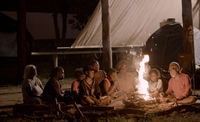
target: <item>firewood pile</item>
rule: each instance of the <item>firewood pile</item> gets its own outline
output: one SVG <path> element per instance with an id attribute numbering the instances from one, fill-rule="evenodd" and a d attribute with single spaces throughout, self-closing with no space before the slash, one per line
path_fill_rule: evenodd
<path id="1" fill-rule="evenodd" d="M 146 112 L 145 113 L 145 114 L 158 112 L 161 111 L 169 110 L 170 109 L 177 106 L 175 99 L 174 99 L 170 97 L 161 97 L 153 98 L 149 97 L 145 98 L 145 95 L 136 93 L 137 94 L 133 94 L 128 100 L 124 100 L 125 107 L 128 107 L 138 109 Z"/>
<path id="2" fill-rule="evenodd" d="M 114 104 L 112 104 L 108 106 L 83 106 L 79 104 L 75 106 L 76 105 L 65 105 L 64 103 L 60 103 L 55 105 L 50 106 L 36 105 L 29 105 L 19 104 L 21 105 L 16 104 L 13 110 L 13 113 L 17 115 L 27 115 L 27 113 L 29 113 L 28 115 L 34 115 L 38 116 L 47 115 L 65 115 L 66 118 L 71 119 L 72 119 L 74 115 L 75 118 L 86 117 L 94 117 L 92 116 L 99 117 L 103 117 L 119 115 L 128 115 L 141 116 L 151 114 L 161 115 L 165 115 L 173 113 L 175 111 L 179 113 L 184 112 L 191 111 L 196 112 L 200 112 L 200 104 L 199 106 L 183 105 L 177 105 L 176 101 L 174 98 L 168 97 L 146 98 L 145 99 L 145 95 L 136 93 L 133 93 L 130 98 L 122 101 L 119 101 Z"/>

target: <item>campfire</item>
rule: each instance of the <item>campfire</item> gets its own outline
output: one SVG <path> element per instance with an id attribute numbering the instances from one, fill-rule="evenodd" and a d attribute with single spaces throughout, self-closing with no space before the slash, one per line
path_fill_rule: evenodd
<path id="1" fill-rule="evenodd" d="M 127 107 L 135 108 L 143 110 L 147 112 L 148 113 L 150 113 L 163 110 L 167 110 L 176 106 L 175 102 L 167 100 L 170 98 L 157 97 L 155 98 L 150 97 L 150 96 L 147 90 L 148 86 L 148 81 L 144 79 L 145 74 L 149 73 L 148 72 L 148 69 L 146 65 L 149 61 L 149 57 L 148 55 L 144 55 L 144 57 L 140 63 L 140 67 L 138 71 L 138 80 L 139 82 L 137 86 L 136 85 L 137 91 L 132 94 L 132 98 L 124 102 L 127 102 L 125 103 Z"/>
<path id="2" fill-rule="evenodd" d="M 144 57 L 142 61 L 140 63 L 140 68 L 138 72 L 139 76 L 138 80 L 139 78 L 139 83 L 136 87 L 138 91 L 136 92 L 141 95 L 139 96 L 141 97 L 145 100 L 149 100 L 150 98 L 149 94 L 147 90 L 148 86 L 148 80 L 147 82 L 144 78 L 144 73 L 146 73 L 147 72 L 145 66 L 145 65 L 149 60 L 149 56 L 148 55 L 144 55 Z"/>

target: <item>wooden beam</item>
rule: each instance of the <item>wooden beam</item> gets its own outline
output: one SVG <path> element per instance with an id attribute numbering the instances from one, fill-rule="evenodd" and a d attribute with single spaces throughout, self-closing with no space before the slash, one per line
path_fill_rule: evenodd
<path id="1" fill-rule="evenodd" d="M 109 68 L 112 68 L 112 56 L 111 41 L 111 37 L 110 22 L 110 15 L 109 4 L 109 0 L 101 0 L 102 12 L 102 35 L 103 51 L 103 68 L 106 72 Z"/>
<path id="2" fill-rule="evenodd" d="M 18 62 L 19 60 L 17 80 L 18 83 L 22 82 L 23 78 L 23 72 L 26 65 L 27 52 L 26 47 L 26 0 L 19 0 L 17 15 L 18 28 L 17 29 L 17 39 L 18 53 L 17 51 L 18 55 Z"/>
<path id="3" fill-rule="evenodd" d="M 103 51 L 76 51 L 72 52 L 66 51 L 60 51 L 58 52 L 31 52 L 31 55 L 59 55 L 74 54 L 78 54 L 76 55 L 81 54 L 90 54 L 99 53 L 103 53 Z M 126 52 L 126 50 L 121 51 L 123 50 L 117 50 L 115 51 L 111 51 L 114 53 L 119 53 Z"/>

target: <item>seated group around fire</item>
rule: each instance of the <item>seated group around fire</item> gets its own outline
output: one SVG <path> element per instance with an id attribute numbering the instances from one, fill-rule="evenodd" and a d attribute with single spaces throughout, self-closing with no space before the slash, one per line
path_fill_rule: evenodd
<path id="1" fill-rule="evenodd" d="M 55 67 L 51 73 L 50 78 L 44 88 L 40 80 L 36 77 L 37 75 L 36 67 L 33 65 L 29 65 L 25 68 L 24 75 L 24 80 L 22 84 L 23 100 L 25 104 L 42 104 L 53 103 L 56 101 L 61 102 L 65 102 L 66 104 L 70 104 L 74 102 L 84 105 L 89 105 L 87 106 L 95 105 L 100 106 L 105 105 L 109 105 L 117 101 L 122 101 L 125 99 L 130 99 L 132 94 L 138 91 L 136 87 L 139 83 L 139 81 L 133 73 L 129 71 L 128 62 L 124 60 L 119 62 L 116 66 L 116 68 L 109 69 L 107 73 L 103 70 L 99 70 L 99 62 L 95 60 L 91 65 L 86 65 L 85 67 L 77 69 L 75 72 L 75 76 L 76 80 L 72 83 L 71 87 L 71 91 L 66 91 L 62 90 L 61 85 L 59 81 L 64 78 L 64 69 L 61 67 Z M 149 72 L 148 88 L 147 89 L 150 97 L 164 97 L 168 95 L 173 95 L 176 100 L 178 104 L 189 104 L 195 102 L 196 100 L 194 96 L 192 96 L 191 86 L 189 77 L 185 74 L 180 73 L 180 65 L 176 62 L 172 62 L 169 66 L 169 71 L 172 78 L 169 81 L 167 92 L 163 92 L 162 80 L 158 78 L 160 78 L 160 72 L 156 69 L 151 69 Z M 98 82 L 94 80 L 98 78 Z"/>

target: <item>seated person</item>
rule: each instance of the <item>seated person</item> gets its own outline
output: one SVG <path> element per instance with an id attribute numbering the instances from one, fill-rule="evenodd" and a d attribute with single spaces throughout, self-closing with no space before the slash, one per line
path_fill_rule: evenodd
<path id="1" fill-rule="evenodd" d="M 65 102 L 66 104 L 70 104 L 71 102 L 70 96 L 65 94 L 67 92 L 64 92 L 61 88 L 61 86 L 59 82 L 61 80 L 64 78 L 64 69 L 61 67 L 55 67 L 50 75 L 50 78 L 46 84 L 43 92 L 43 100 L 48 102 L 48 104 L 51 104 L 57 102 L 55 101 L 61 102 Z"/>
<path id="2" fill-rule="evenodd" d="M 79 87 L 80 81 L 81 81 L 85 78 L 85 74 L 83 72 L 82 68 L 80 69 L 76 69 L 75 74 L 75 76 L 76 80 L 72 83 L 71 88 L 71 94 L 74 99 L 74 100 L 76 103 L 80 103 L 80 100 L 78 96 L 80 95 L 78 95 L 79 93 Z"/>
<path id="3" fill-rule="evenodd" d="M 120 89 L 124 92 L 125 92 L 128 98 L 132 97 L 131 96 L 131 93 L 134 93 L 135 91 L 135 87 L 138 83 L 137 82 L 135 76 L 132 72 L 129 71 L 128 62 L 127 60 L 121 60 L 121 61 L 117 63 L 116 68 L 116 70 L 118 71 L 117 78 L 118 82 L 119 80 Z"/>
<path id="4" fill-rule="evenodd" d="M 81 104 L 84 105 L 97 105 L 99 106 L 108 104 L 110 101 L 110 97 L 101 98 L 101 92 L 99 86 L 99 85 L 96 81 L 95 83 L 94 76 L 94 68 L 93 70 L 92 66 L 88 65 L 87 67 L 86 65 L 83 69 L 84 74 L 86 75 L 85 79 L 80 82 L 80 86 L 79 93 L 81 100 Z"/>
<path id="5" fill-rule="evenodd" d="M 195 102 L 196 100 L 197 99 L 193 96 L 191 96 L 192 94 L 190 80 L 188 76 L 188 75 L 181 73 L 180 72 L 180 67 L 178 63 L 176 62 L 171 62 L 169 66 L 169 71 L 172 78 L 169 80 L 168 87 L 167 91 L 165 93 L 161 93 L 162 96 L 171 95 L 173 93 L 174 93 L 174 97 L 176 98 L 178 104 L 190 104 Z"/>
<path id="6" fill-rule="evenodd" d="M 160 75 L 160 72 L 156 69 L 151 69 L 149 73 L 150 77 L 150 80 L 148 82 L 148 86 L 147 90 L 149 93 L 151 97 L 155 97 L 159 96 L 159 93 L 163 91 L 162 81 L 163 80 L 159 79 Z"/>
<path id="7" fill-rule="evenodd" d="M 99 62 L 97 60 L 93 60 L 91 63 L 91 65 L 95 72 L 94 77 L 95 80 L 99 85 L 101 81 L 105 78 L 106 78 L 106 72 L 103 70 L 98 69 L 100 68 Z"/>
<path id="8" fill-rule="evenodd" d="M 37 71 L 35 66 L 33 65 L 27 65 L 25 68 L 24 73 L 22 87 L 23 98 L 23 102 L 26 104 L 42 104 L 41 95 L 43 92 L 44 87 L 43 86 L 40 80 L 36 77 L 37 75 Z"/>
<path id="9" fill-rule="evenodd" d="M 102 94 L 102 95 L 106 95 L 111 96 L 111 104 L 116 101 L 118 101 L 122 100 L 126 98 L 126 94 L 121 91 L 120 90 L 119 84 L 117 80 L 117 71 L 115 69 L 111 68 L 112 69 L 109 69 L 107 74 L 107 78 L 104 79 L 100 84 L 100 86 L 99 84 Z"/>

